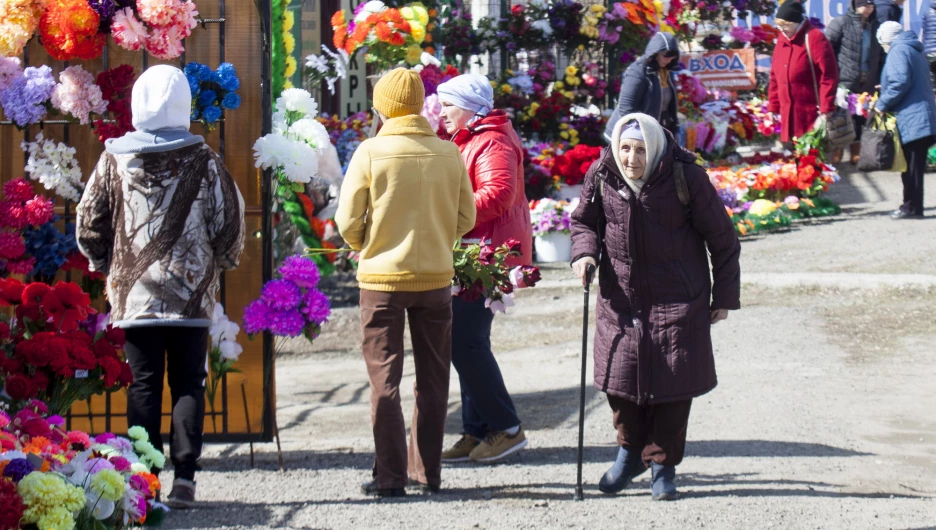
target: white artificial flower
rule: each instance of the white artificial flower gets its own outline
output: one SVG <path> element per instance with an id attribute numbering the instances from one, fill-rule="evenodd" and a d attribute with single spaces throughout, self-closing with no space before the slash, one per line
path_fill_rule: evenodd
<path id="1" fill-rule="evenodd" d="M 75 158 L 76 150 L 64 144 L 44 139 L 43 134 L 38 133 L 34 142 L 22 142 L 21 147 L 28 157 L 25 169 L 33 180 L 37 180 L 48 190 L 54 190 L 56 194 L 65 199 L 74 202 L 79 202 L 84 188 L 82 181 L 82 171 Z"/>
<path id="2" fill-rule="evenodd" d="M 295 138 L 303 141 L 315 148 L 321 148 L 330 142 L 328 132 L 324 126 L 317 120 L 313 118 L 304 118 L 299 120 L 289 127 L 289 133 Z"/>
<path id="3" fill-rule="evenodd" d="M 219 347 L 221 355 L 224 359 L 232 360 L 236 361 L 239 357 L 243 350 L 242 346 L 236 342 L 230 341 L 223 341 Z"/>
<path id="4" fill-rule="evenodd" d="M 424 65 L 420 64 L 419 64 L 412 67 L 411 70 L 417 73 L 421 73 L 424 68 L 425 68 Z"/>
<path id="5" fill-rule="evenodd" d="M 736 40 L 733 36 L 729 34 L 725 34 L 721 39 L 723 43 L 727 45 L 732 43 Z"/>
<path id="6" fill-rule="evenodd" d="M 227 319 L 223 305 L 220 303 L 216 303 L 213 310 L 212 319 L 212 325 L 216 325 L 223 320 L 227 320 Z"/>
<path id="7" fill-rule="evenodd" d="M 325 73 L 329 71 L 329 65 L 328 61 L 325 57 L 318 55 L 311 54 L 306 57 L 306 67 L 310 68 L 320 73 Z"/>
<path id="8" fill-rule="evenodd" d="M 540 30 L 547 38 L 553 34 L 553 30 L 548 19 L 541 19 L 531 23 L 531 27 Z"/>
<path id="9" fill-rule="evenodd" d="M 434 65 L 440 68 L 442 63 L 436 57 L 431 54 L 427 52 L 423 52 L 420 57 L 420 62 L 425 66 Z"/>
<path id="10" fill-rule="evenodd" d="M 328 49 L 326 45 L 322 44 L 322 50 L 332 58 L 334 68 L 336 72 L 337 78 L 344 79 L 347 75 L 347 71 L 350 60 L 348 53 L 343 49 L 338 49 L 336 53 Z"/>
<path id="11" fill-rule="evenodd" d="M 288 112 L 300 112 L 307 116 L 316 116 L 318 112 L 318 106 L 316 102 L 309 92 L 303 89 L 295 88 L 291 88 L 283 91 L 280 97 L 276 102 L 276 108 L 279 110 L 284 110 Z"/>
<path id="12" fill-rule="evenodd" d="M 110 517 L 114 513 L 116 506 L 114 502 L 103 498 L 102 495 L 88 490 L 86 493 L 86 507 L 90 509 L 91 515 L 98 521 L 106 519 Z"/>
<path id="13" fill-rule="evenodd" d="M 484 306 L 490 309 L 492 313 L 500 312 L 506 314 L 506 309 L 514 306 L 513 295 L 511 294 L 503 294 L 500 300 L 496 300 L 486 299 Z"/>
<path id="14" fill-rule="evenodd" d="M 462 289 L 460 285 L 452 285 L 451 288 L 451 292 L 452 296 L 456 296 L 460 294 L 462 290 Z"/>
<path id="15" fill-rule="evenodd" d="M 355 18 L 355 22 L 364 22 L 370 14 L 378 13 L 386 9 L 386 5 L 381 0 L 369 0 L 363 7 Z"/>
<path id="16" fill-rule="evenodd" d="M 285 135 L 287 132 L 287 123 L 286 114 L 285 110 L 278 110 L 272 114 L 272 131 L 277 134 L 281 135 Z"/>

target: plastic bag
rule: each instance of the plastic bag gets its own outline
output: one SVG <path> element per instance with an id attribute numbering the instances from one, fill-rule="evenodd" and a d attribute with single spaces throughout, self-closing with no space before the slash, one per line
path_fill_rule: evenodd
<path id="1" fill-rule="evenodd" d="M 895 153 L 893 166 L 892 166 L 891 171 L 903 173 L 907 171 L 908 167 L 906 158 L 903 150 L 899 132 L 897 128 L 896 120 L 896 116 L 889 116 L 886 121 L 887 127 L 894 132 Z"/>

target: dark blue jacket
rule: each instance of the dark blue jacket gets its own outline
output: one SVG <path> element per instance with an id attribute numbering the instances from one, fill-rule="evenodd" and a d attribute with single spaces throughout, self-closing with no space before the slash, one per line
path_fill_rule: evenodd
<path id="1" fill-rule="evenodd" d="M 904 31 L 892 43 L 886 59 L 881 79 L 881 93 L 876 105 L 878 111 L 896 114 L 898 130 L 903 144 L 936 134 L 936 103 L 930 78 L 929 65 L 923 53 L 924 47 L 913 32 Z"/>
<path id="2" fill-rule="evenodd" d="M 875 15 L 878 22 L 882 24 L 887 21 L 892 21 L 900 23 L 903 23 L 903 8 L 899 6 L 892 0 L 875 0 Z"/>
<path id="3" fill-rule="evenodd" d="M 661 85 L 659 77 L 659 67 L 654 58 L 660 52 L 673 50 L 679 53 L 678 43 L 672 34 L 658 32 L 649 40 L 644 54 L 628 67 L 623 76 L 618 102 L 615 110 L 606 126 L 605 137 L 609 141 L 615 125 L 620 118 L 630 113 L 639 112 L 653 117 L 666 127 L 674 127 L 677 116 L 677 93 L 675 76 L 669 72 L 669 85 L 672 95 L 669 108 L 665 109 L 661 108 Z M 678 56 L 669 66 L 669 70 L 680 69 Z"/>
<path id="4" fill-rule="evenodd" d="M 922 32 L 921 37 L 925 49 L 925 53 L 930 54 L 936 53 L 936 7 L 930 0 L 922 10 Z"/>

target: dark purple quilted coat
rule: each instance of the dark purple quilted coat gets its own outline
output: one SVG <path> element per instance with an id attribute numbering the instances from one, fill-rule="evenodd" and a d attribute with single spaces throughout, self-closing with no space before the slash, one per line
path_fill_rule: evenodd
<path id="1" fill-rule="evenodd" d="M 710 331 L 710 309 L 740 309 L 740 244 L 729 218 L 704 169 L 695 164 L 695 155 L 677 146 L 667 132 L 668 146 L 660 165 L 636 196 L 624 181 L 607 147 L 590 169 L 584 181 L 582 201 L 572 216 L 572 260 L 599 255 L 599 223 L 604 232 L 604 243 L 600 253 L 596 335 L 594 340 L 595 384 L 599 390 L 643 405 L 689 399 L 710 391 L 717 385 Z M 682 161 L 691 199 L 689 217 L 678 199 L 673 174 L 674 158 Z M 596 193 L 598 179 L 605 179 L 603 191 Z M 711 273 L 706 248 L 711 255 Z"/>

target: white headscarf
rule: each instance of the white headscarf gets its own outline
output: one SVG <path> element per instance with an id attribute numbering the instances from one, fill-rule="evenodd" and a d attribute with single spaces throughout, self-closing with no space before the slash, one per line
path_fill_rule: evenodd
<path id="1" fill-rule="evenodd" d="M 613 129 L 611 150 L 614 160 L 625 182 L 636 194 L 653 172 L 657 170 L 666 149 L 666 138 L 661 125 L 651 116 L 641 113 L 631 113 L 620 118 Z M 644 139 L 646 154 L 646 162 L 644 174 L 640 179 L 634 180 L 626 177 L 623 164 L 620 155 L 621 136 L 625 125 L 632 121 L 637 121 Z"/>
<path id="2" fill-rule="evenodd" d="M 439 85 L 437 89 L 439 100 L 472 112 L 477 116 L 485 116 L 494 109 L 494 93 L 489 79 L 483 76 L 471 74 L 463 74 Z"/>

